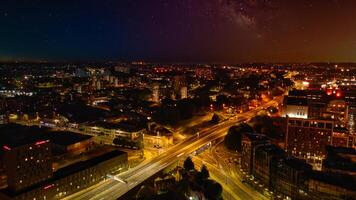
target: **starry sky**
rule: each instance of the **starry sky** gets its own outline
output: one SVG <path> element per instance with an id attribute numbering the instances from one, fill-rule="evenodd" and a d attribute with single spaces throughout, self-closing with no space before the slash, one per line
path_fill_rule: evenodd
<path id="1" fill-rule="evenodd" d="M 228 63 L 263 62 L 356 62 L 356 0 L 350 0 L 1 0 L 0 11 L 0 61 L 11 61 L 15 60 L 26 61 L 129 61 L 140 60 L 156 62 L 213 62 Z"/>

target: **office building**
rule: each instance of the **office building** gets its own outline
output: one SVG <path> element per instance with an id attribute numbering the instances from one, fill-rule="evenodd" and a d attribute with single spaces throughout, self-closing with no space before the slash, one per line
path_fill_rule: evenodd
<path id="1" fill-rule="evenodd" d="M 255 177 L 265 185 L 268 186 L 272 186 L 273 179 L 273 175 L 272 175 L 277 169 L 277 165 L 279 160 L 284 158 L 286 156 L 285 155 L 284 151 L 280 148 L 276 146 L 271 144 L 272 145 L 266 145 L 258 146 L 255 151 L 254 158 L 253 168 L 252 173 Z"/>
<path id="2" fill-rule="evenodd" d="M 255 149 L 259 146 L 266 145 L 270 143 L 270 142 L 266 136 L 259 134 L 247 133 L 242 135 L 242 149 L 241 162 L 241 166 L 243 170 L 249 173 L 252 173 L 254 160 Z"/>
<path id="3" fill-rule="evenodd" d="M 284 102 L 285 107 L 284 110 L 284 116 L 286 116 L 294 118 L 304 118 L 304 119 L 308 118 L 308 114 L 309 108 L 308 103 L 308 99 L 304 98 L 294 97 L 285 97 Z"/>
<path id="4" fill-rule="evenodd" d="M 12 191 L 18 192 L 31 186 L 46 180 L 52 177 L 52 162 L 51 143 L 47 140 L 41 140 L 30 143 L 23 143 L 27 141 L 24 141 L 11 143 L 3 145 L 5 165 L 5 169 L 7 176 L 8 188 Z"/>
<path id="5" fill-rule="evenodd" d="M 117 150 L 112 151 L 87 160 L 78 162 L 60 169 L 53 173 L 53 176 L 44 180 L 39 181 L 35 184 L 29 185 L 29 187 L 15 191 L 9 187 L 0 191 L 0 200 L 38 200 L 57 199 L 61 199 L 69 195 L 91 186 L 107 178 L 107 174 L 114 174 L 123 171 L 127 169 L 127 161 L 128 163 L 127 153 Z"/>
<path id="6" fill-rule="evenodd" d="M 331 145 L 334 126 L 334 122 L 329 120 L 304 119 L 298 118 L 287 118 L 287 129 L 285 139 L 285 149 L 287 153 L 301 159 L 305 159 L 308 163 L 313 164 L 316 168 L 320 169 L 322 159 L 325 158 L 326 152 L 325 146 Z"/>

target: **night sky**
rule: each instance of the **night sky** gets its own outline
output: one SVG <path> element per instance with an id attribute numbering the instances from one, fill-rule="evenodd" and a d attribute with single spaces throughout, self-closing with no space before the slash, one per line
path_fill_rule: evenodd
<path id="1" fill-rule="evenodd" d="M 90 60 L 104 61 L 108 60 L 119 61 L 143 60 L 157 62 L 220 62 L 227 63 L 250 62 L 288 62 L 339 61 L 352 62 L 356 61 L 356 0 L 350 0 L 94 0 L 0 0 L 0 61 L 27 60 L 69 61 Z"/>

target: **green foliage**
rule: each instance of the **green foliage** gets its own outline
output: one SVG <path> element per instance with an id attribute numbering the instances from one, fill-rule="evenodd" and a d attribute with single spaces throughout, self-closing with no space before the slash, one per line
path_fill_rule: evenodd
<path id="1" fill-rule="evenodd" d="M 178 109 L 180 113 L 181 119 L 188 119 L 192 118 L 194 114 L 195 114 L 197 110 L 197 106 L 195 104 L 194 100 L 190 99 L 184 99 L 177 102 L 177 109 Z"/>
<path id="2" fill-rule="evenodd" d="M 113 140 L 113 142 L 114 144 L 124 147 L 132 148 L 137 149 L 141 149 L 143 146 L 142 140 L 136 140 L 134 141 L 127 138 L 122 137 L 118 137 Z"/>
<path id="3" fill-rule="evenodd" d="M 160 107 L 153 115 L 154 122 L 155 121 L 164 124 L 169 124 L 173 125 L 180 121 L 181 119 L 180 113 L 178 109 L 173 107 Z"/>
<path id="4" fill-rule="evenodd" d="M 216 114 L 215 114 L 212 116 L 211 123 L 215 124 L 218 124 L 220 120 L 220 117 Z"/>
<path id="5" fill-rule="evenodd" d="M 221 185 L 218 183 L 212 180 L 208 180 L 204 182 L 204 194 L 207 199 L 212 200 L 218 200 L 222 199 L 222 193 L 223 189 Z"/>
<path id="6" fill-rule="evenodd" d="M 266 115 L 259 115 L 255 117 L 252 120 L 253 127 L 256 132 L 267 136 L 268 137 L 273 138 L 277 138 L 278 136 L 278 131 L 274 125 L 273 126 L 273 122 L 272 118 Z"/>
<path id="7" fill-rule="evenodd" d="M 191 158 L 189 157 L 184 161 L 184 165 L 183 166 L 186 171 L 189 171 L 194 170 L 194 164 Z"/>
<path id="8" fill-rule="evenodd" d="M 199 176 L 199 179 L 204 180 L 208 179 L 210 175 L 208 170 L 206 166 L 204 165 L 202 165 L 201 169 L 198 176 Z"/>
<path id="9" fill-rule="evenodd" d="M 153 198 L 156 194 L 156 192 L 153 187 L 147 186 L 142 186 L 138 192 L 136 196 L 136 199 L 139 200 L 149 200 L 153 199 Z"/>
<path id="10" fill-rule="evenodd" d="M 225 137 L 224 142 L 225 145 L 228 149 L 233 150 L 241 151 L 241 146 L 242 134 L 245 133 L 249 133 L 254 132 L 253 128 L 249 125 L 245 123 L 241 123 L 236 126 L 233 126 L 229 128 L 228 133 Z"/>
<path id="11" fill-rule="evenodd" d="M 134 89 L 126 91 L 128 97 L 133 100 L 147 101 L 151 96 L 151 92 L 152 93 L 149 89 Z"/>

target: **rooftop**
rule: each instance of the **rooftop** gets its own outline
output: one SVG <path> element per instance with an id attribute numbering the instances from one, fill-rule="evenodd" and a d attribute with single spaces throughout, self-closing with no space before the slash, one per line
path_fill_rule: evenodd
<path id="1" fill-rule="evenodd" d="M 54 132 L 50 132 L 46 135 L 52 143 L 65 146 L 77 143 L 92 138 L 92 136 L 79 134 L 77 133 L 66 131 L 56 131 Z"/>
<path id="2" fill-rule="evenodd" d="M 106 153 L 88 160 L 75 163 L 66 167 L 62 168 L 55 172 L 54 171 L 53 177 L 47 180 L 37 184 L 18 192 L 15 192 L 7 188 L 4 189 L 0 191 L 1 192 L 9 196 L 13 197 L 32 190 L 43 187 L 44 188 L 47 186 L 52 184 L 60 179 L 76 173 L 83 170 L 93 167 L 103 162 L 128 153 L 121 151 L 117 150 L 113 150 L 113 151 Z"/>
<path id="3" fill-rule="evenodd" d="M 295 105 L 308 106 L 308 99 L 304 98 L 294 97 L 287 96 L 285 102 L 286 100 L 286 104 L 289 105 Z"/>
<path id="4" fill-rule="evenodd" d="M 69 119 L 72 122 L 82 123 L 86 122 L 90 122 L 106 118 L 110 116 L 110 113 L 106 111 L 79 103 L 75 103 L 77 104 L 65 104 L 59 107 L 57 112 Z"/>
<path id="5" fill-rule="evenodd" d="M 289 166 L 295 169 L 300 170 L 304 170 L 308 171 L 312 169 L 312 166 L 306 163 L 306 161 L 293 157 L 288 157 L 285 159 L 285 163 Z"/>
<path id="6" fill-rule="evenodd" d="M 82 135 L 77 133 L 65 131 L 52 131 L 47 128 L 40 128 L 36 126 L 25 126 L 14 124 L 9 124 L 5 125 L 0 125 L 0 145 L 5 145 L 11 147 L 16 147 L 28 144 L 34 143 L 41 140 L 50 140 L 52 143 L 60 145 L 69 145 L 77 143 L 84 140 L 90 139 L 93 136 Z"/>
<path id="7" fill-rule="evenodd" d="M 127 122 L 112 123 L 100 121 L 98 122 L 94 122 L 89 125 L 93 126 L 100 127 L 107 129 L 116 129 L 128 132 L 136 132 L 141 130 L 144 128 L 141 125 Z"/>
<path id="8" fill-rule="evenodd" d="M 310 179 L 316 180 L 322 182 L 332 185 L 344 188 L 349 190 L 356 191 L 356 179 L 352 176 L 344 174 L 327 172 L 314 171 L 310 171 L 308 174 Z"/>
<path id="9" fill-rule="evenodd" d="M 253 133 L 246 133 L 244 134 L 243 135 L 243 136 L 248 138 L 249 140 L 254 141 L 269 141 L 268 137 L 265 136 L 265 135 Z"/>
<path id="10" fill-rule="evenodd" d="M 275 145 L 271 144 L 267 145 L 265 145 L 257 147 L 258 152 L 259 151 L 262 151 L 267 153 L 271 155 L 284 155 L 285 152 L 279 147 Z"/>
<path id="11" fill-rule="evenodd" d="M 100 163 L 113 158 L 116 157 L 126 154 L 127 153 L 119 150 L 114 150 L 112 151 L 93 158 L 85 161 L 81 161 L 65 167 L 60 169 L 54 173 L 53 177 L 56 179 L 59 179 L 70 175 L 83 170 L 94 166 Z"/>

